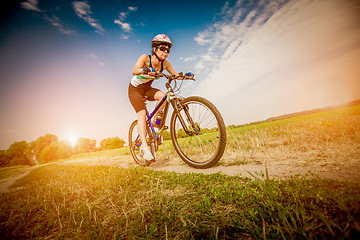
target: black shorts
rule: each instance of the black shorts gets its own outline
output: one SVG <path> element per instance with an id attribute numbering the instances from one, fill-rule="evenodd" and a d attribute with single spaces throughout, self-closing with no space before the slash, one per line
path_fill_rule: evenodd
<path id="1" fill-rule="evenodd" d="M 142 110 L 145 110 L 146 108 L 144 101 L 145 95 L 147 98 L 147 100 L 151 101 L 155 101 L 155 99 L 154 97 L 157 92 L 161 90 L 154 88 L 153 88 L 149 86 L 147 87 L 135 87 L 131 84 L 129 84 L 128 92 L 128 96 L 131 104 L 137 113 Z"/>

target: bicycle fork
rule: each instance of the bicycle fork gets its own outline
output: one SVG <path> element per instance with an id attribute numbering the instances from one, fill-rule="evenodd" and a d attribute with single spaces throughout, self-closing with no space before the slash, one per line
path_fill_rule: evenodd
<path id="1" fill-rule="evenodd" d="M 178 99 L 171 101 L 171 102 L 175 112 L 185 132 L 190 136 L 198 135 L 200 133 L 200 129 L 199 127 L 193 120 L 189 113 L 189 107 L 186 105 L 184 105 L 180 104 L 180 100 Z M 182 109 L 184 113 L 186 118 L 184 121 L 183 115 L 181 113 Z M 186 119 L 189 124 L 188 126 L 185 121 Z M 192 131 L 190 130 L 189 129 L 190 126 L 192 129 Z"/>

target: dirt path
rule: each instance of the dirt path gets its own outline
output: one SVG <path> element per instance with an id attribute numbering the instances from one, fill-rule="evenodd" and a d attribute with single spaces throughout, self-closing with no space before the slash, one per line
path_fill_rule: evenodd
<path id="1" fill-rule="evenodd" d="M 287 178 L 294 175 L 308 175 L 309 177 L 316 176 L 325 179 L 336 179 L 336 180 L 360 183 L 360 144 L 355 145 L 327 146 L 322 149 L 317 149 L 310 151 L 294 151 L 287 148 L 271 149 L 251 152 L 246 155 L 238 152 L 233 153 L 226 152 L 219 164 L 208 169 L 196 169 L 187 165 L 174 153 L 170 152 L 160 153 L 158 157 L 158 161 L 148 168 L 155 170 L 182 173 L 201 173 L 206 174 L 221 173 L 232 176 L 237 175 L 244 177 L 264 177 L 267 171 L 270 178 Z M 106 156 L 100 157 L 91 157 L 80 159 L 63 160 L 60 164 L 73 165 L 82 165 L 86 166 L 95 165 L 103 165 L 125 167 L 125 168 L 137 166 L 130 155 Z M 9 191 L 9 187 L 16 181 L 29 173 L 37 167 L 31 167 L 26 172 L 13 176 L 4 182 L 0 183 L 0 193 Z M 240 159 L 247 159 L 243 164 L 233 164 Z"/>
<path id="2" fill-rule="evenodd" d="M 233 176 L 236 175 L 240 175 L 243 177 L 248 177 L 252 178 L 255 176 L 262 178 L 266 173 L 266 168 L 270 178 L 287 178 L 291 176 L 298 175 L 308 175 L 309 177 L 313 177 L 317 176 L 324 179 L 334 179 L 343 181 L 347 181 L 360 183 L 360 173 L 352 170 L 354 169 L 341 169 L 334 167 L 324 167 L 317 169 L 312 168 L 314 167 L 305 167 L 293 166 L 286 164 L 274 164 L 268 163 L 266 164 L 249 164 L 237 166 L 216 166 L 212 168 L 208 169 L 193 169 L 189 167 L 185 166 L 173 166 L 157 167 L 153 166 L 152 168 L 158 170 L 172 171 L 181 173 L 192 172 L 208 174 L 216 173 L 220 172 L 224 174 Z M 333 173 L 336 171 L 336 174 Z"/>
<path id="3" fill-rule="evenodd" d="M 342 181 L 346 181 L 360 183 L 360 162 L 346 166 L 340 166 L 336 164 L 331 165 L 327 163 L 319 164 L 315 164 L 311 166 L 305 166 L 305 164 L 300 162 L 278 161 L 274 162 L 268 161 L 262 161 L 262 162 L 243 164 L 245 165 L 231 166 L 217 166 L 207 169 L 195 169 L 186 165 L 162 166 L 160 163 L 150 166 L 151 169 L 182 173 L 187 173 L 191 172 L 209 174 L 222 172 L 221 173 L 232 176 L 237 175 L 253 178 L 255 176 L 263 179 L 266 175 L 266 169 L 270 178 L 287 178 L 296 175 L 308 175 L 308 177 L 319 177 L 325 179 L 334 179 Z"/>
<path id="4" fill-rule="evenodd" d="M 0 183 L 0 193 L 5 193 L 9 191 L 9 187 L 18 180 L 26 176 L 27 175 L 36 168 L 38 167 L 36 166 L 28 169 L 24 172 L 19 174 L 15 174 L 11 177 L 9 178 L 5 181 Z"/>
<path id="5" fill-rule="evenodd" d="M 279 150 L 272 149 L 268 151 L 254 152 L 245 159 L 249 159 L 245 164 L 237 165 L 232 164 L 232 157 L 229 152 L 221 159 L 220 163 L 208 169 L 197 169 L 190 167 L 172 153 L 170 157 L 166 155 L 160 156 L 158 161 L 148 167 L 154 170 L 184 173 L 190 173 L 190 172 L 207 174 L 218 173 L 220 172 L 227 175 L 239 175 L 252 178 L 255 176 L 260 177 L 265 176 L 267 170 L 270 178 L 286 178 L 295 175 L 307 175 L 310 177 L 317 176 L 324 179 L 332 179 L 360 183 L 360 152 L 358 147 L 351 146 L 347 149 L 343 149 L 343 154 L 337 154 L 337 152 L 325 151 L 324 152 L 318 151 L 299 152 Z M 126 167 L 137 166 L 131 157 L 131 155 L 113 157 L 91 158 L 67 161 L 63 164 L 86 165 L 114 165 L 122 167 Z"/>

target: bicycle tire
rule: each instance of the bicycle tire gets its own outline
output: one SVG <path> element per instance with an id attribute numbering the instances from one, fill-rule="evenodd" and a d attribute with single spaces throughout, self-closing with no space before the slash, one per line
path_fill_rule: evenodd
<path id="1" fill-rule="evenodd" d="M 171 118 L 170 127 L 171 136 L 174 147 L 181 159 L 189 165 L 193 167 L 202 169 L 211 167 L 219 161 L 223 155 L 226 145 L 226 128 L 222 117 L 220 113 L 217 109 L 211 102 L 204 98 L 196 96 L 191 96 L 181 101 L 182 110 L 178 113 L 186 120 L 189 125 L 190 133 L 186 133 L 180 122 L 178 114 L 174 111 Z M 200 132 L 195 133 L 196 131 L 192 128 L 189 120 L 187 119 L 185 111 L 187 111 L 195 124 L 200 127 Z"/>
<path id="2" fill-rule="evenodd" d="M 129 131 L 128 140 L 130 151 L 131 154 L 136 163 L 142 166 L 147 166 L 148 164 L 143 157 L 140 156 L 140 152 L 141 140 L 139 136 L 138 131 L 137 125 L 138 121 L 136 119 L 130 126 Z"/>

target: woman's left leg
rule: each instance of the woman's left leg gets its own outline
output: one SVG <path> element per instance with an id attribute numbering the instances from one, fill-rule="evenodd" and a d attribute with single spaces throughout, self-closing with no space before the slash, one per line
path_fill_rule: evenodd
<path id="1" fill-rule="evenodd" d="M 165 93 L 160 90 L 155 88 L 150 88 L 146 93 L 147 98 L 148 96 L 148 100 L 153 101 L 157 101 L 156 106 L 158 106 L 161 101 L 165 96 Z M 153 121 L 154 122 L 157 117 L 159 112 L 164 108 L 165 104 L 162 104 L 162 106 L 160 106 L 159 110 L 154 114 Z"/>
<path id="2" fill-rule="evenodd" d="M 165 93 L 160 90 L 156 92 L 154 96 L 154 99 L 157 101 L 156 106 L 156 107 L 160 104 L 161 100 L 165 97 Z M 155 121 L 160 111 L 164 109 L 165 104 L 163 103 L 158 110 L 154 115 L 154 118 L 153 118 Z"/>

